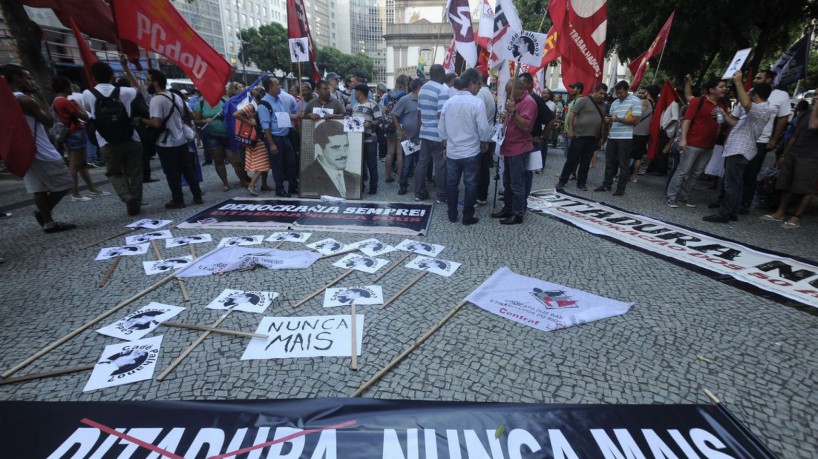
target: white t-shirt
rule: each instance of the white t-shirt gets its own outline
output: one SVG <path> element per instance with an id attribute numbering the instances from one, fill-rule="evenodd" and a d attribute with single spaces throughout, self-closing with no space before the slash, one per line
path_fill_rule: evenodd
<path id="1" fill-rule="evenodd" d="M 45 161 L 63 161 L 62 157 L 51 142 L 46 131 L 46 127 L 41 123 L 36 121 L 34 117 L 26 115 L 24 115 L 30 129 L 34 137 L 36 150 L 35 157 L 37 159 Z M 14 96 L 18 98 L 24 96 L 25 94 L 21 92 L 14 92 Z"/>
<path id="2" fill-rule="evenodd" d="M 790 97 L 786 92 L 778 89 L 774 89 L 767 100 L 770 106 L 775 110 L 775 114 L 767 122 L 761 134 L 756 141 L 758 143 L 766 143 L 770 140 L 774 127 L 775 121 L 777 118 L 791 115 Z M 741 118 L 745 113 L 743 108 L 739 103 L 733 111 L 734 117 Z"/>
<path id="3" fill-rule="evenodd" d="M 123 104 L 130 117 L 131 104 L 136 97 L 136 90 L 128 87 L 121 87 L 119 93 L 119 99 Z M 84 107 L 91 119 L 95 117 L 94 111 L 96 102 L 96 98 L 89 90 L 85 90 L 82 95 Z M 96 84 L 95 89 L 105 97 L 110 96 L 116 86 L 109 84 Z M 104 147 L 108 142 L 97 132 L 96 135 L 99 147 Z M 135 129 L 131 139 L 135 141 L 140 140 Z"/>
<path id="4" fill-rule="evenodd" d="M 151 118 L 161 118 L 163 121 L 173 109 L 173 112 L 165 125 L 166 131 L 159 134 L 156 144 L 159 147 L 176 147 L 187 143 L 183 129 L 182 113 L 184 112 L 184 101 L 177 95 L 167 91 L 153 95 L 150 101 L 150 114 Z"/>

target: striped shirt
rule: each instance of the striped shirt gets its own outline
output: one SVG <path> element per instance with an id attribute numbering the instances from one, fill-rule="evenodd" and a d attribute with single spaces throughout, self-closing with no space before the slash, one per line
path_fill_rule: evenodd
<path id="1" fill-rule="evenodd" d="M 743 114 L 734 127 L 731 129 L 724 146 L 723 157 L 727 157 L 737 155 L 743 155 L 748 161 L 753 159 L 757 153 L 756 139 L 760 136 L 770 118 L 776 113 L 778 108 L 772 106 L 766 101 L 762 103 L 752 103 L 751 110 L 747 113 Z"/>
<path id="2" fill-rule="evenodd" d="M 354 107 L 352 115 L 354 117 L 359 117 L 371 123 L 377 120 L 383 120 L 383 115 L 380 106 L 372 100 L 368 100 L 364 103 L 359 103 Z M 370 127 L 365 129 L 363 138 L 365 143 L 375 142 L 377 139 L 371 124 Z"/>
<path id="3" fill-rule="evenodd" d="M 615 99 L 611 105 L 609 112 L 610 116 L 623 120 L 627 117 L 629 111 L 633 117 L 642 117 L 642 100 L 630 93 L 625 99 Z M 632 139 L 635 125 L 618 122 L 613 122 L 609 134 L 608 138 L 613 139 Z"/>
<path id="4" fill-rule="evenodd" d="M 438 115 L 442 110 L 444 104 L 448 98 L 448 88 L 446 85 L 432 81 L 428 81 L 421 87 L 418 97 L 418 106 L 421 116 L 420 138 L 438 142 L 442 141 L 438 131 Z"/>

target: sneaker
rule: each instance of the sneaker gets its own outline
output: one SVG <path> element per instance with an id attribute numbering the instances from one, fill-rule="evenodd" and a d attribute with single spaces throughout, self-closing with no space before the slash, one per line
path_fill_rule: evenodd
<path id="1" fill-rule="evenodd" d="M 86 162 L 86 167 L 92 169 L 99 167 L 95 164 L 90 162 Z"/>
<path id="2" fill-rule="evenodd" d="M 716 214 L 712 215 L 708 215 L 703 217 L 702 220 L 706 222 L 717 223 L 728 223 L 732 220 L 728 217 L 722 217 Z"/>
<path id="3" fill-rule="evenodd" d="M 443 205 L 447 204 L 445 200 L 438 199 L 434 202 L 439 205 Z"/>
<path id="4" fill-rule="evenodd" d="M 186 206 L 184 202 L 181 202 L 171 201 L 166 203 L 164 206 L 167 209 L 178 209 L 185 208 Z"/>
<path id="5" fill-rule="evenodd" d="M 698 205 L 688 202 L 684 202 L 684 205 L 689 208 L 696 208 L 697 206 Z"/>
<path id="6" fill-rule="evenodd" d="M 667 200 L 667 206 L 671 208 L 678 208 L 678 203 L 675 201 L 671 200 Z"/>
<path id="7" fill-rule="evenodd" d="M 404 195 L 408 193 L 408 189 L 404 187 L 401 187 L 398 192 L 398 195 Z"/>
<path id="8" fill-rule="evenodd" d="M 128 215 L 133 216 L 138 215 L 141 211 L 141 199 L 133 199 L 126 201 L 126 207 Z"/>
<path id="9" fill-rule="evenodd" d="M 110 195 L 110 193 L 106 191 L 102 190 L 98 190 L 95 192 L 89 192 L 88 194 L 91 196 L 95 197 L 106 196 Z"/>
<path id="10" fill-rule="evenodd" d="M 416 194 L 414 200 L 417 201 L 423 201 L 429 199 L 429 198 L 428 194 Z"/>
<path id="11" fill-rule="evenodd" d="M 43 229 L 45 233 L 49 234 L 64 231 L 75 229 L 77 225 L 67 223 L 57 222 L 53 222 L 50 224 L 46 225 Z"/>
<path id="12" fill-rule="evenodd" d="M 76 197 L 77 196 L 72 196 L 71 198 L 71 202 L 87 202 L 92 200 L 91 198 L 86 196 L 82 196 Z"/>
<path id="13" fill-rule="evenodd" d="M 606 192 L 611 190 L 611 188 L 607 186 L 603 185 L 600 186 L 594 189 L 595 192 Z"/>
<path id="14" fill-rule="evenodd" d="M 13 215 L 12 214 L 11 212 L 0 212 L 0 218 L 9 218 Z"/>
<path id="15" fill-rule="evenodd" d="M 564 190 L 566 183 L 560 182 L 558 182 L 555 186 L 555 190 L 560 193 L 564 192 Z"/>

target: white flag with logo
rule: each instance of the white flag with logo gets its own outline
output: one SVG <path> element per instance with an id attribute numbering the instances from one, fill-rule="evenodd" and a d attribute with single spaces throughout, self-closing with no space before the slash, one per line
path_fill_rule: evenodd
<path id="1" fill-rule="evenodd" d="M 468 0 L 449 0 L 446 9 L 448 15 L 448 19 L 453 28 L 453 39 L 457 53 L 461 55 L 468 67 L 474 67 L 477 62 L 477 49 L 473 32 L 471 14 Z"/>
<path id="2" fill-rule="evenodd" d="M 511 28 L 508 28 L 507 32 L 497 41 L 493 44 L 493 51 L 502 59 L 519 62 L 525 64 L 535 66 L 540 66 L 544 51 L 547 35 L 540 33 Z"/>
<path id="3" fill-rule="evenodd" d="M 627 312 L 634 303 L 626 303 L 598 296 L 593 294 L 537 279 L 516 274 L 504 266 L 497 271 L 465 299 L 481 308 L 507 319 L 544 331 L 556 330 L 623 314 Z"/>
<path id="4" fill-rule="evenodd" d="M 230 271 L 248 269 L 254 266 L 260 266 L 270 269 L 301 269 L 310 267 L 321 255 L 312 251 L 287 251 L 275 249 L 244 247 L 225 247 L 216 249 L 204 255 L 188 266 L 177 273 L 177 277 L 192 277 L 219 274 Z"/>

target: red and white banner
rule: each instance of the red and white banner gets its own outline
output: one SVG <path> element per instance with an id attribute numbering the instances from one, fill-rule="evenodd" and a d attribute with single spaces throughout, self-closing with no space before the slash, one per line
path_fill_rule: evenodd
<path id="1" fill-rule="evenodd" d="M 662 53 L 666 44 L 675 13 L 675 10 L 668 18 L 666 22 L 648 49 L 629 64 L 628 65 L 629 70 L 634 75 L 630 86 L 634 92 L 639 86 L 646 70 L 650 59 Z"/>
<path id="2" fill-rule="evenodd" d="M 497 0 L 494 13 L 494 31 L 490 50 L 491 54 L 489 58 L 489 68 L 494 69 L 500 65 L 504 60 L 498 53 L 499 48 L 495 49 L 495 46 L 500 46 L 499 43 L 507 39 L 506 35 L 510 29 L 519 30 L 523 29 L 522 24 L 519 18 L 516 8 L 511 0 Z"/>
<path id="3" fill-rule="evenodd" d="M 583 82 L 586 93 L 592 92 L 595 85 L 603 80 L 603 68 L 607 27 L 607 0 L 556 0 L 549 3 L 549 14 L 559 37 L 557 44 L 561 58 L 562 75 L 565 88 L 576 82 Z"/>
<path id="4" fill-rule="evenodd" d="M 476 40 L 477 44 L 484 49 L 488 49 L 490 41 L 492 40 L 494 33 L 494 12 L 488 0 L 482 0 L 481 15 L 478 27 L 477 39 Z"/>
<path id="5" fill-rule="evenodd" d="M 287 0 L 287 16 L 288 38 L 292 39 L 299 38 L 308 38 L 308 54 L 312 69 L 312 81 L 318 81 L 322 78 L 316 63 L 317 61 L 316 53 L 304 5 L 303 0 Z"/>
<path id="6" fill-rule="evenodd" d="M 664 85 L 661 91 L 660 96 L 654 108 L 654 113 L 658 116 L 653 116 L 649 127 L 650 133 L 650 137 L 648 145 L 647 156 L 650 160 L 654 159 L 662 146 L 659 145 L 660 140 L 661 118 L 667 108 L 675 101 L 679 99 L 679 95 L 673 86 L 670 81 L 665 81 Z"/>
<path id="7" fill-rule="evenodd" d="M 529 197 L 528 206 L 531 211 L 547 214 L 568 222 L 590 233 L 609 237 L 618 242 L 639 248 L 662 257 L 705 269 L 720 275 L 727 275 L 758 288 L 813 307 L 818 307 L 818 265 L 767 253 L 733 242 L 707 235 L 644 216 L 623 211 L 595 202 L 564 194 L 555 193 L 546 195 Z"/>
<path id="8" fill-rule="evenodd" d="M 468 0 L 449 0 L 446 8 L 448 20 L 452 24 L 453 30 L 453 35 L 457 52 L 462 56 L 467 66 L 471 68 L 475 66 L 477 62 L 477 50 L 472 25 L 471 15 Z"/>
<path id="9" fill-rule="evenodd" d="M 224 94 L 226 85 L 232 72 L 230 64 L 214 49 L 196 33 L 168 0 L 153 0 L 149 2 L 126 0 L 112 0 L 118 32 L 121 37 L 132 41 L 147 49 L 163 56 L 182 68 L 200 91 L 209 104 L 215 106 Z"/>
<path id="10" fill-rule="evenodd" d="M 443 64 L 444 70 L 448 73 L 455 72 L 456 51 L 455 47 L 457 43 L 453 37 L 451 42 L 444 57 Z"/>
<path id="11" fill-rule="evenodd" d="M 529 277 L 516 274 L 503 266 L 465 299 L 485 310 L 502 317 L 542 331 L 557 330 L 623 314 L 629 310 L 633 303 L 626 303 L 598 296 L 587 292 Z"/>

